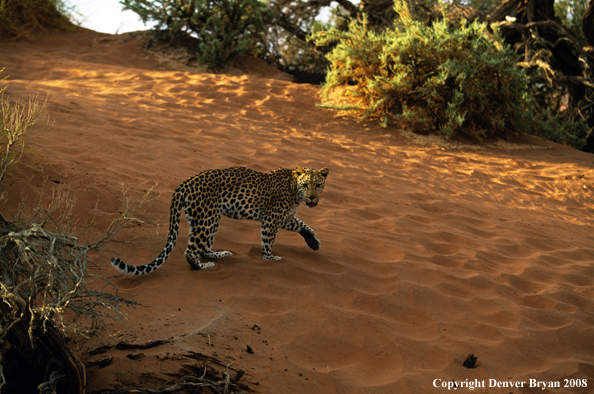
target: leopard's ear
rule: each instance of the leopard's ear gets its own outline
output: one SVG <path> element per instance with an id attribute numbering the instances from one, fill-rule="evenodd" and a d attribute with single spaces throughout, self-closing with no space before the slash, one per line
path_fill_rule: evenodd
<path id="1" fill-rule="evenodd" d="M 297 166 L 295 170 L 295 172 L 297 176 L 301 176 L 305 171 L 302 167 L 298 166 Z"/>
<path id="2" fill-rule="evenodd" d="M 329 172 L 329 169 L 325 167 L 319 170 L 319 171 L 322 176 L 322 177 L 326 178 Z"/>

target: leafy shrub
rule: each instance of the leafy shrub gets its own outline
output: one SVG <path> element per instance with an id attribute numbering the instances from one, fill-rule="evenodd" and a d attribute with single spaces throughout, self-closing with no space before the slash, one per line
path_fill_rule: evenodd
<path id="1" fill-rule="evenodd" d="M 322 89 L 323 106 L 344 111 L 356 116 L 377 118 L 384 127 L 391 122 L 405 123 L 421 133 L 438 132 L 450 137 L 458 133 L 480 139 L 492 136 L 505 136 L 507 130 L 527 132 L 534 129 L 536 120 L 530 111 L 532 99 L 527 90 L 527 79 L 523 71 L 515 65 L 515 54 L 508 46 L 502 45 L 483 34 L 485 26 L 476 22 L 470 25 L 463 22 L 459 29 L 448 29 L 446 18 L 428 27 L 413 19 L 405 3 L 397 0 L 394 9 L 400 15 L 395 28 L 376 33 L 368 29 L 366 16 L 359 22 L 352 20 L 348 32 L 333 30 L 315 33 L 311 37 L 317 45 L 328 45 L 338 41 L 337 47 L 327 56 L 332 64 Z"/>
<path id="2" fill-rule="evenodd" d="M 158 22 L 157 29 L 167 29 L 173 38 L 184 33 L 197 36 L 200 42 L 197 57 L 198 61 L 203 64 L 207 64 L 215 68 L 220 67 L 233 57 L 258 52 L 264 50 L 263 38 L 268 24 L 272 17 L 265 3 L 255 0 L 180 0 L 176 1 L 160 0 L 153 1 L 141 0 L 122 0 L 123 7 L 137 13 L 145 23 L 150 20 Z"/>
<path id="3" fill-rule="evenodd" d="M 579 39 L 585 40 L 584 33 L 582 29 L 582 21 L 588 4 L 588 0 L 556 0 L 554 4 L 555 15 L 559 18 L 563 26 L 570 28 L 574 34 L 581 38 Z"/>
<path id="4" fill-rule="evenodd" d="M 573 118 L 569 116 L 562 117 L 558 114 L 548 109 L 542 114 L 540 114 L 534 123 L 534 127 L 531 133 L 539 136 L 544 139 L 559 143 L 573 146 L 574 148 L 582 150 L 586 147 L 588 135 L 590 129 L 586 121 L 579 118 Z"/>

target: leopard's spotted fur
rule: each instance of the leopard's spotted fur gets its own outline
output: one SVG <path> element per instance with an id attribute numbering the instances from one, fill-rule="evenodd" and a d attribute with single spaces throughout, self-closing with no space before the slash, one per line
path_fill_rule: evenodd
<path id="1" fill-rule="evenodd" d="M 169 232 L 165 247 L 156 259 L 147 265 L 139 266 L 128 265 L 118 258 L 112 259 L 111 263 L 119 271 L 128 274 L 140 275 L 152 272 L 164 263 L 173 249 L 177 240 L 181 213 L 182 208 L 190 225 L 189 243 L 185 253 L 186 260 L 194 269 L 202 269 L 214 266 L 212 262 L 202 263 L 199 258 L 216 259 L 232 255 L 229 251 L 215 252 L 210 250 L 222 215 L 235 219 L 249 219 L 261 222 L 262 254 L 264 259 L 279 261 L 280 257 L 272 256 L 272 249 L 279 228 L 299 233 L 303 237 L 310 248 L 316 250 L 320 248 L 321 243 L 314 231 L 295 216 L 301 202 L 305 202 L 309 207 L 316 207 L 329 171 L 326 167 L 319 170 L 298 167 L 294 170 L 280 168 L 268 173 L 263 173 L 242 167 L 211 170 L 202 172 L 184 181 L 175 191 L 171 202 Z"/>

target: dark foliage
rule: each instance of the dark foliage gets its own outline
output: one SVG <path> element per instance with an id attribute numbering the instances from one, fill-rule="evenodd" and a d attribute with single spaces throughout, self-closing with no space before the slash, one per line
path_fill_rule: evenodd
<path id="1" fill-rule="evenodd" d="M 200 63 L 207 64 L 214 69 L 219 68 L 232 59 L 238 56 L 265 52 L 264 35 L 268 25 L 272 21 L 272 16 L 265 4 L 257 0 L 182 0 L 173 2 L 165 0 L 150 1 L 146 0 L 122 0 L 123 7 L 137 13 L 144 22 L 151 21 L 158 22 L 157 29 L 167 31 L 172 40 L 185 35 L 196 35 L 199 41 L 196 57 Z"/>

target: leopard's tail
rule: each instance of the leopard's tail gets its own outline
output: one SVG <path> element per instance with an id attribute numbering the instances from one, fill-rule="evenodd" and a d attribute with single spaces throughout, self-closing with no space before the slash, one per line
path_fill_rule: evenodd
<path id="1" fill-rule="evenodd" d="M 181 210 L 183 208 L 184 200 L 183 194 L 179 188 L 176 190 L 172 199 L 170 210 L 170 216 L 169 231 L 166 244 L 164 248 L 155 260 L 148 264 L 140 266 L 135 266 L 127 264 L 119 258 L 113 258 L 111 261 L 112 266 L 117 270 L 122 273 L 130 275 L 143 275 L 154 271 L 164 263 L 169 256 L 175 245 L 177 240 L 179 229 Z"/>

